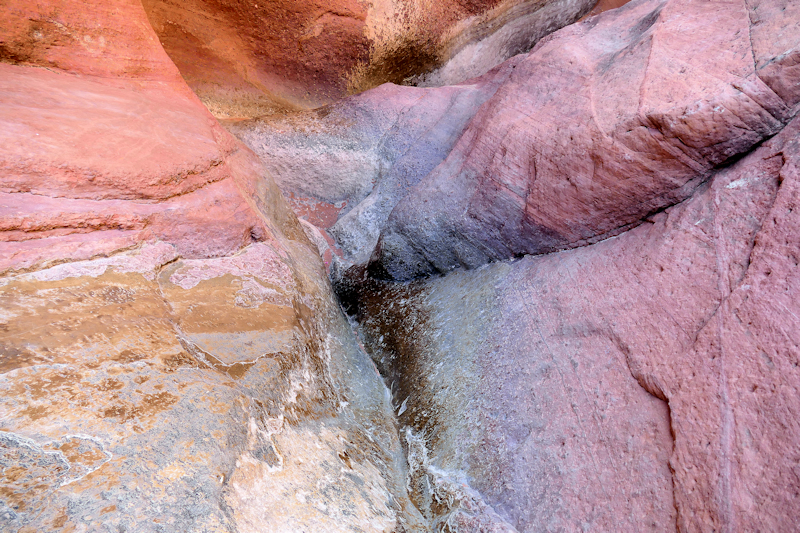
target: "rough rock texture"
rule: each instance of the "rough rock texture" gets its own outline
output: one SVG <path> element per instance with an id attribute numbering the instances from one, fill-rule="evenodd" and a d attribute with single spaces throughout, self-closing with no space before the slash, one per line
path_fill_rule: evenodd
<path id="1" fill-rule="evenodd" d="M 800 483 L 797 478 L 800 398 L 799 277 L 800 120 L 795 119 L 784 131 L 700 187 L 690 199 L 648 218 L 645 223 L 617 237 L 573 250 L 498 264 L 406 285 L 378 282 L 366 287 L 356 304 L 366 342 L 392 386 L 395 403 L 411 449 L 424 449 L 425 462 L 408 461 L 418 480 L 413 497 L 422 511 L 447 519 L 454 510 L 435 506 L 436 495 L 459 478 L 481 494 L 496 514 L 520 531 L 563 530 L 646 531 L 794 531 L 800 507 Z M 460 515 L 477 519 L 482 516 L 455 508 Z"/>
<path id="2" fill-rule="evenodd" d="M 425 523 L 406 495 L 404 457 L 386 391 L 371 361 L 358 345 L 333 296 L 320 257 L 255 155 L 225 131 L 194 95 L 161 48 L 138 2 L 118 0 L 91 7 L 79 2 L 11 3 L 2 13 L 0 80 L 0 477 L 0 528 L 4 531 L 397 531 L 425 531 Z"/>
<path id="3" fill-rule="evenodd" d="M 431 90 L 388 84 L 311 112 L 269 116 L 251 120 L 227 122 L 226 127 L 257 153 L 299 216 L 330 235 L 332 250 L 341 257 L 337 261 L 338 268 L 344 269 L 353 264 L 365 264 L 376 245 L 382 228 L 397 202 L 438 165 L 448 154 L 478 109 L 513 71 L 516 61 L 512 60 L 475 83 Z"/>
<path id="4" fill-rule="evenodd" d="M 592 0 L 453 0 L 432 3 L 425 0 L 340 0 L 324 2 L 316 0 L 247 1 L 221 2 L 217 0 L 143 0 L 148 15 L 163 44 L 190 85 L 218 117 L 252 117 L 277 109 L 315 107 L 385 82 L 403 83 L 436 67 L 442 67 L 426 79 L 428 84 L 449 84 L 480 75 L 515 54 L 529 50 L 539 38 L 579 18 L 596 3 Z"/>
<path id="5" fill-rule="evenodd" d="M 536 46 L 497 92 L 484 104 L 446 159 L 399 203 L 387 221 L 372 271 L 400 280 L 460 266 L 474 267 L 491 260 L 580 246 L 618 233 L 651 213 L 688 197 L 713 169 L 777 132 L 797 110 L 800 46 L 797 4 L 782 2 L 703 2 L 693 0 L 637 1 L 561 30 Z"/>
<path id="6" fill-rule="evenodd" d="M 141 3 L 135 0 L 114 0 L 93 4 L 91 15 L 87 15 L 84 3 L 66 0 L 56 0 L 45 2 L 29 2 L 22 0 L 6 0 L 0 16 L 0 61 L 40 66 L 99 77 L 109 85 L 131 84 L 132 79 L 140 82 L 140 87 L 152 83 L 169 84 L 171 89 L 188 94 L 177 69 L 159 44 L 158 39 L 147 23 Z"/>
<path id="7" fill-rule="evenodd" d="M 545 1 L 539 0 L 531 2 L 502 2 L 494 9 L 475 19 L 469 18 L 449 31 L 449 37 L 439 65 L 429 72 L 425 72 L 413 78 L 414 85 L 430 87 L 460 83 L 486 73 L 503 60 L 527 52 L 542 38 L 556 30 L 577 20 L 576 13 L 585 13 L 594 2 L 575 0 Z"/>
<path id="8" fill-rule="evenodd" d="M 452 533 L 553 531 L 794 531 L 800 511 L 798 393 L 800 137 L 800 5 L 787 1 L 638 0 L 555 33 L 533 49 L 462 85 L 426 89 L 388 85 L 315 111 L 228 124 L 259 156 L 224 130 L 182 79 L 181 73 L 219 114 L 261 112 L 265 94 L 273 105 L 309 105 L 388 78 L 400 81 L 439 64 L 424 82 L 438 83 L 477 72 L 589 7 L 587 2 L 422 2 L 351 4 L 166 2 L 108 0 L 90 9 L 75 1 L 11 2 L 0 16 L 0 529 L 11 531 L 448 531 Z M 358 339 L 334 298 L 319 251 L 332 266 L 343 302 L 360 322 Z M 445 272 L 460 266 L 481 267 L 408 283 L 389 281 Z M 268 172 L 274 172 L 303 222 L 290 211 Z M 148 23 L 148 15 L 182 71 L 171 62 Z"/>
<path id="9" fill-rule="evenodd" d="M 254 243 L 236 255 L 213 259 L 180 259 L 174 246 L 156 242 L 132 253 L 65 265 L 2 279 L 2 360 L 0 415 L 0 522 L 4 531 L 105 530 L 140 531 L 394 531 L 400 524 L 412 531 L 425 529 L 405 494 L 402 452 L 382 384 L 367 356 L 359 349 L 330 292 L 320 263 L 306 243 L 285 241 L 285 245 Z"/>

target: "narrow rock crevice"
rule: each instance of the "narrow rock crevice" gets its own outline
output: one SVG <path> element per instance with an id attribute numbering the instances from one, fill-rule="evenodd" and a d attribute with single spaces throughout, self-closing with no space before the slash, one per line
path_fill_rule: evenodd
<path id="1" fill-rule="evenodd" d="M 12 0 L 0 16 L 0 171 L 6 177 L 0 207 L 0 530 L 158 530 L 206 532 L 531 533 L 545 530 L 666 532 L 783 530 L 798 513 L 797 445 L 800 426 L 799 210 L 800 5 L 790 0 L 640 0 L 555 31 L 590 9 L 595 0 L 334 0 L 323 6 L 309 0 L 104 0 L 91 7 L 63 0 Z M 626 2 L 601 0 L 594 13 Z"/>

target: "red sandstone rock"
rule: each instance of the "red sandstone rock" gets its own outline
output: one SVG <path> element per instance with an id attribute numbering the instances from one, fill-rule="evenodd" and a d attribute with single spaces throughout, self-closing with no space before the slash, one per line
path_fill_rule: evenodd
<path id="1" fill-rule="evenodd" d="M 715 3 L 674 0 L 635 2 L 564 29 L 539 44 L 479 112 L 446 160 L 395 208 L 384 231 L 373 267 L 399 280 L 459 266 L 477 266 L 489 260 L 580 246 L 618 233 L 651 213 L 686 198 L 715 168 L 775 133 L 797 111 L 799 74 L 797 66 L 800 21 L 790 6 L 786 17 L 770 2 L 760 5 L 739 2 Z M 777 43 L 769 43 L 767 35 L 778 35 Z"/>
<path id="2" fill-rule="evenodd" d="M 176 63 L 187 81 L 214 110 L 223 107 L 227 114 L 242 116 L 266 112 L 272 106 L 308 106 L 332 100 L 343 95 L 346 89 L 344 74 L 369 57 L 370 42 L 365 32 L 366 6 L 354 0 L 338 0 L 331 2 L 308 0 L 277 2 L 194 0 L 183 2 L 164 0 L 144 0 L 144 5 L 153 26 L 165 48 Z"/>
<path id="3" fill-rule="evenodd" d="M 606 11 L 620 7 L 628 3 L 631 0 L 599 0 L 595 6 L 588 14 L 584 16 L 584 19 L 601 13 Z"/>
<path id="4" fill-rule="evenodd" d="M 185 85 L 181 83 L 180 73 L 165 52 L 146 21 L 146 14 L 138 0 L 115 0 L 93 4 L 92 16 L 87 17 L 85 3 L 71 0 L 54 0 L 46 2 L 32 2 L 21 0 L 7 0 L 0 15 L 0 61 L 40 66 L 95 76 L 110 84 L 116 84 L 124 80 L 137 80 L 143 82 L 164 82 L 172 84 L 173 89 L 185 92 Z"/>
<path id="5" fill-rule="evenodd" d="M 95 5 L 66 1 L 31 3 L 12 2 L 0 15 L 0 286 L 0 527 L 5 531 L 276 531 L 424 530 L 423 521 L 405 494 L 402 451 L 383 385 L 337 306 L 317 253 L 256 156 L 224 130 L 190 90 L 159 45 L 138 1 L 111 0 Z"/>
<path id="6" fill-rule="evenodd" d="M 568 1 L 494 0 L 448 0 L 440 2 L 369 0 L 340 0 L 324 2 L 317 0 L 246 1 L 222 2 L 215 0 L 144 0 L 144 7 L 163 45 L 188 82 L 217 116 L 252 117 L 277 109 L 315 107 L 336 101 L 350 92 L 357 92 L 388 82 L 403 83 L 449 61 L 462 64 L 452 72 L 439 73 L 429 83 L 440 85 L 459 82 L 484 73 L 512 55 L 528 50 L 539 38 L 575 20 L 593 6 L 593 0 Z M 457 57 L 469 47 L 477 48 L 462 57 Z"/>
<path id="7" fill-rule="evenodd" d="M 401 422 L 414 430 L 409 446 L 427 447 L 426 463 L 417 468 L 416 505 L 443 520 L 453 512 L 469 513 L 459 504 L 437 508 L 425 499 L 428 492 L 445 491 L 454 478 L 468 480 L 494 511 L 521 532 L 547 529 L 615 531 L 793 531 L 800 510 L 798 464 L 800 364 L 800 282 L 797 202 L 800 198 L 800 119 L 795 119 L 781 133 L 730 167 L 719 171 L 689 199 L 648 218 L 645 223 L 616 237 L 584 247 L 407 284 L 377 284 L 362 294 L 360 315 L 368 344 L 392 385 Z"/>
<path id="8" fill-rule="evenodd" d="M 460 273 L 412 287 L 392 286 L 361 300 L 368 340 L 394 385 L 397 415 L 407 425 L 408 480 L 379 381 L 332 300 L 321 265 L 257 159 L 220 129 L 179 79 L 145 22 L 137 2 L 104 3 L 88 23 L 75 3 L 13 4 L 3 14 L 0 58 L 20 65 L 0 65 L 0 271 L 32 269 L 0 278 L 0 525 L 19 531 L 165 527 L 177 530 L 425 530 L 425 521 L 406 497 L 406 482 L 426 520 L 455 531 L 538 531 L 543 529 L 791 531 L 797 514 L 798 407 L 797 208 L 800 151 L 797 122 L 728 169 L 715 168 L 781 128 L 797 110 L 797 12 L 793 3 L 769 2 L 727 5 L 684 2 L 638 3 L 564 31 L 528 58 L 483 111 L 444 165 L 472 171 L 477 184 L 467 203 L 431 196 L 441 206 L 414 212 L 415 223 L 444 225 L 409 236 L 410 248 L 440 269 L 530 251 L 514 219 L 528 216 L 557 247 L 588 243 L 611 232 L 623 235 L 573 250 Z M 393 154 L 425 153 L 424 164 L 434 161 L 460 126 L 461 115 L 408 142 L 409 134 L 390 136 Z M 425 165 L 401 160 L 395 177 L 418 179 Z M 462 87 L 430 94 L 455 106 L 472 104 L 446 95 L 472 92 Z M 631 223 L 691 193 L 694 197 L 649 217 L 628 232 Z M 463 172 L 438 189 L 461 194 Z M 41 270 L 43 264 L 109 255 Z M 567 94 L 565 77 L 588 86 Z M 696 53 L 698 42 L 713 49 L 713 58 Z M 419 207 L 421 187 L 407 203 Z M 672 79 L 684 67 L 692 77 Z M 571 157 L 583 145 L 589 157 Z"/>
<path id="9" fill-rule="evenodd" d="M 186 257 L 206 257 L 230 253 L 251 242 L 270 238 L 269 224 L 255 206 L 251 192 L 259 188 L 264 172 L 254 155 L 223 130 L 190 90 L 155 38 L 138 3 L 121 1 L 101 6 L 87 19 L 83 4 L 60 2 L 48 4 L 15 3 L 3 12 L 2 58 L 18 65 L 0 64 L 0 169 L 1 173 L 0 270 L 27 269 L 46 262 L 91 258 L 157 238 L 175 244 Z"/>
<path id="10" fill-rule="evenodd" d="M 239 183 L 261 178 L 255 157 L 226 134 L 191 94 L 157 86 L 142 89 L 111 87 L 97 79 L 29 67 L 0 65 L 0 98 L 4 104 L 0 113 L 0 171 L 4 174 L 0 187 L 2 218 L 0 237 L 4 251 L 0 269 L 29 268 L 42 261 L 84 259 L 155 238 L 176 244 L 186 256 L 213 256 L 231 252 L 254 240 L 270 236 L 263 219 L 242 194 Z M 249 159 L 256 172 L 240 172 L 240 158 Z M 78 233 L 82 245 L 70 250 Z M 104 232 L 112 232 L 115 240 L 106 240 Z"/>

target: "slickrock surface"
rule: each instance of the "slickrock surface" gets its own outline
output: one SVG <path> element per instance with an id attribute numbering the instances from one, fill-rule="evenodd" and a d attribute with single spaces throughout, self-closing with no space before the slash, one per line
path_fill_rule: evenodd
<path id="1" fill-rule="evenodd" d="M 174 243 L 183 256 L 211 256 L 231 252 L 252 241 L 265 238 L 269 232 L 266 223 L 241 192 L 254 189 L 263 172 L 257 159 L 228 136 L 189 93 L 186 97 L 169 89 L 144 89 L 110 87 L 99 80 L 45 69 L 0 64 L 0 96 L 4 104 L 0 113 L 0 168 L 4 174 L 0 189 L 0 207 L 3 213 L 0 235 L 0 270 L 27 268 L 50 261 L 81 259 L 130 247 L 154 237 Z"/>
<path id="2" fill-rule="evenodd" d="M 422 511 L 435 516 L 443 511 L 433 503 L 457 480 L 469 483 L 499 515 L 519 531 L 672 531 L 794 531 L 800 506 L 800 484 L 797 479 L 800 397 L 799 278 L 800 121 L 796 119 L 783 132 L 732 166 L 718 172 L 688 200 L 659 213 L 623 235 L 574 250 L 498 264 L 406 285 L 377 282 L 365 289 L 358 308 L 366 342 L 392 386 L 401 423 L 409 427 L 409 447 L 426 451 L 426 463 L 411 468 L 418 480 L 413 497 Z M 456 507 L 445 512 L 471 514 Z"/>
<path id="3" fill-rule="evenodd" d="M 494 260 L 585 245 L 625 230 L 647 215 L 688 197 L 713 169 L 779 131 L 797 110 L 800 46 L 798 5 L 790 2 L 703 2 L 692 0 L 634 2 L 554 33 L 517 65 L 515 71 L 479 111 L 446 159 L 398 204 L 389 218 L 378 248 L 374 271 L 396 279 L 407 279 L 460 266 L 473 267 Z"/>
<path id="4" fill-rule="evenodd" d="M 313 0 L 247 1 L 189 0 L 143 0 L 148 16 L 164 47 L 190 85 L 217 117 L 254 117 L 274 110 L 313 107 L 333 102 L 351 92 L 362 91 L 386 82 L 403 83 L 425 74 L 424 84 L 445 85 L 483 74 L 511 56 L 528 50 L 543 36 L 578 19 L 595 5 L 593 0 L 446 0 L 432 3 L 424 0 L 348 0 L 324 1 Z"/>
<path id="5" fill-rule="evenodd" d="M 0 528 L 4 531 L 384 531 L 426 531 L 425 523 L 406 495 L 404 455 L 384 384 L 340 311 L 317 252 L 256 156 L 226 132 L 193 94 L 161 48 L 139 3 L 118 0 L 91 7 L 79 2 L 13 3 L 2 12 L 0 83 L 0 435 Z"/>
<path id="6" fill-rule="evenodd" d="M 226 127 L 257 153 L 297 213 L 316 227 L 327 231 L 331 253 L 338 254 L 337 264 L 343 269 L 353 264 L 366 264 L 378 241 L 381 230 L 395 205 L 445 158 L 479 108 L 513 71 L 516 60 L 511 60 L 474 84 L 453 86 L 432 90 L 388 84 L 311 112 L 271 116 L 245 121 L 227 122 Z"/>
<path id="7" fill-rule="evenodd" d="M 794 531 L 800 511 L 800 370 L 800 218 L 800 4 L 789 0 L 645 0 L 601 2 L 583 21 L 546 36 L 531 52 L 500 62 L 593 8 L 586 0 L 291 2 L 108 0 L 90 6 L 72 0 L 8 1 L 0 14 L 0 523 L 2 531 L 285 532 Z M 382 86 L 314 110 L 294 111 L 387 81 L 443 87 Z"/>

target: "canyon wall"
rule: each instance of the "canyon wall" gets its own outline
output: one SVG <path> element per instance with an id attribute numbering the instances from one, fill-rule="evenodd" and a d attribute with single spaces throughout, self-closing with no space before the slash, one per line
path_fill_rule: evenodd
<path id="1" fill-rule="evenodd" d="M 261 156 L 303 217 L 321 229 L 317 237 L 343 303 L 359 322 L 364 342 L 391 388 L 409 456 L 412 500 L 431 523 L 460 530 L 793 531 L 797 516 L 796 437 L 797 345 L 794 210 L 800 94 L 800 11 L 790 2 L 703 2 L 637 1 L 568 27 L 542 40 L 534 49 L 463 85 L 430 89 L 384 86 L 309 114 L 238 122 L 227 126 Z"/>
<path id="2" fill-rule="evenodd" d="M 0 14 L 0 419 L 0 524 L 4 531 L 216 531 L 508 532 L 561 531 L 794 531 L 800 511 L 798 402 L 800 222 L 795 215 L 800 169 L 800 5 L 788 0 L 487 1 L 383 2 L 110 0 L 91 6 L 69 0 L 10 2 Z"/>
<path id="3" fill-rule="evenodd" d="M 221 2 L 213 0 L 143 0 L 143 5 L 164 47 L 190 85 L 217 117 L 252 117 L 268 113 L 316 107 L 387 82 L 399 83 L 452 84 L 484 73 L 507 58 L 530 49 L 541 37 L 579 18 L 595 5 L 592 0 L 451 0 L 432 2 L 425 0 L 338 0 L 330 3 L 313 0 L 277 0 Z"/>
<path id="4" fill-rule="evenodd" d="M 645 223 L 619 236 L 577 249 L 491 265 L 406 285 L 376 281 L 362 289 L 357 308 L 366 342 L 392 386 L 402 425 L 426 448 L 427 460 L 417 474 L 430 489 L 419 489 L 414 501 L 432 497 L 450 478 L 461 476 L 519 531 L 562 530 L 635 531 L 793 531 L 798 509 L 795 469 L 797 464 L 798 360 L 798 220 L 794 213 L 800 176 L 800 122 L 796 118 L 784 131 L 730 167 L 716 172 L 691 198 L 650 217 Z"/>
<path id="5" fill-rule="evenodd" d="M 404 455 L 386 389 L 338 307 L 317 251 L 256 156 L 218 125 L 187 85 L 159 44 L 139 3 L 120 0 L 91 7 L 79 2 L 10 3 L 2 13 L 2 63 L 0 67 L 0 221 L 0 523 L 2 531 L 368 531 L 427 531 L 427 525 L 406 494 Z"/>

